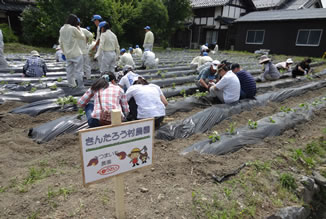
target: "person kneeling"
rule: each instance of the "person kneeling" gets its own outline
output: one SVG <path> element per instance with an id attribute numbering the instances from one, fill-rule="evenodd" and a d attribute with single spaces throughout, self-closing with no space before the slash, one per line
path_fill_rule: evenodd
<path id="1" fill-rule="evenodd" d="M 238 78 L 240 82 L 241 91 L 240 92 L 240 99 L 247 99 L 245 98 L 253 99 L 255 96 L 257 91 L 256 86 L 256 82 L 253 76 L 248 72 L 240 69 L 240 65 L 236 63 L 233 63 L 231 67 L 232 72 L 235 73 Z"/>
<path id="2" fill-rule="evenodd" d="M 31 57 L 27 59 L 26 63 L 23 68 L 23 73 L 25 77 L 39 77 L 46 76 L 46 72 L 48 71 L 47 66 L 44 60 L 42 59 L 37 51 L 33 50 L 31 53 L 32 56 Z"/>
<path id="3" fill-rule="evenodd" d="M 88 124 L 90 128 L 99 126 L 104 125 L 109 125 L 111 122 L 110 112 L 114 109 L 122 110 L 122 119 L 126 118 L 129 112 L 129 108 L 126 96 L 123 91 L 121 87 L 117 85 L 115 75 L 112 73 L 107 74 L 109 75 L 105 74 L 92 85 L 82 97 L 78 100 L 78 106 L 85 109 Z M 90 103 L 90 101 L 94 96 L 94 103 Z"/>
<path id="4" fill-rule="evenodd" d="M 240 97 L 240 82 L 238 78 L 233 72 L 229 70 L 226 64 L 220 64 L 218 67 L 218 73 L 222 78 L 216 84 L 212 82 L 210 83 L 209 84 L 209 90 L 211 95 L 218 98 L 220 102 L 228 104 L 230 104 L 238 102 Z"/>
<path id="5" fill-rule="evenodd" d="M 143 77 L 138 77 L 138 80 L 128 89 L 126 94 L 129 102 L 133 97 L 136 103 L 136 107 L 131 107 L 130 112 L 136 117 L 133 119 L 138 119 L 155 118 L 155 127 L 158 128 L 160 127 L 160 123 L 163 121 L 165 114 L 165 108 L 168 104 L 168 103 L 164 95 L 159 86 L 153 84 L 149 84 Z"/>

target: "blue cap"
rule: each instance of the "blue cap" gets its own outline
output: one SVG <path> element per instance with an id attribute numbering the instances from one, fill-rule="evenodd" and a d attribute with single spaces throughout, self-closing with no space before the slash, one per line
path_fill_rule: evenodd
<path id="1" fill-rule="evenodd" d="M 106 25 L 106 21 L 103 21 L 99 23 L 99 27 L 101 28 L 105 26 Z"/>
<path id="2" fill-rule="evenodd" d="M 126 49 L 124 48 L 123 47 L 120 51 L 120 53 L 122 53 L 126 52 Z"/>
<path id="3" fill-rule="evenodd" d="M 208 43 L 206 43 L 205 46 L 208 46 Z"/>
<path id="4" fill-rule="evenodd" d="M 131 47 L 129 47 L 129 51 L 132 51 L 134 49 Z"/>
<path id="5" fill-rule="evenodd" d="M 203 52 L 203 56 L 208 56 L 208 53 L 207 52 Z"/>
<path id="6" fill-rule="evenodd" d="M 151 26 L 147 26 L 143 29 L 148 30 L 152 29 L 149 27 Z"/>
<path id="7" fill-rule="evenodd" d="M 88 25 L 86 28 L 89 32 L 91 29 Z"/>
<path id="8" fill-rule="evenodd" d="M 91 21 L 100 20 L 98 21 L 102 20 L 102 17 L 100 15 L 94 15 Z"/>
<path id="9" fill-rule="evenodd" d="M 78 23 L 80 23 L 81 22 L 79 18 L 77 18 Z"/>
<path id="10" fill-rule="evenodd" d="M 139 45 L 136 45 L 136 48 L 139 48 Z"/>

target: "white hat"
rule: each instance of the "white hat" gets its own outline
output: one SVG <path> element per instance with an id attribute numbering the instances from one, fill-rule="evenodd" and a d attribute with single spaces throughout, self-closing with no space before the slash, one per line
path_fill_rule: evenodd
<path id="1" fill-rule="evenodd" d="M 36 50 L 32 50 L 34 51 L 31 51 L 31 55 L 34 56 L 40 56 L 40 55 Z"/>
<path id="2" fill-rule="evenodd" d="M 270 58 L 269 59 L 267 55 L 263 55 L 260 57 L 259 64 L 261 64 L 267 61 L 268 61 L 272 60 Z"/>
<path id="3" fill-rule="evenodd" d="M 293 60 L 290 58 L 286 60 L 286 63 L 291 64 L 293 64 Z"/>
<path id="4" fill-rule="evenodd" d="M 59 44 L 56 48 L 56 50 L 60 50 L 61 48 Z"/>
<path id="5" fill-rule="evenodd" d="M 215 70 L 217 70 L 218 66 L 220 63 L 220 61 L 216 60 L 214 60 L 211 64 L 212 68 Z"/>

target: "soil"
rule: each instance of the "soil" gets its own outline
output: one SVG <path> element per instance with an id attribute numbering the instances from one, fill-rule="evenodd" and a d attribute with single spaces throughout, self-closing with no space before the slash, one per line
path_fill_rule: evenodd
<path id="1" fill-rule="evenodd" d="M 2 151 L 0 155 L 0 218 L 114 218 L 115 213 L 114 202 L 114 183 L 112 179 L 85 188 L 82 184 L 82 178 L 78 136 L 73 134 L 59 136 L 48 143 L 38 144 L 27 137 L 28 130 L 45 122 L 61 117 L 67 113 L 45 113 L 33 118 L 27 115 L 13 115 L 7 112 L 23 104 L 15 103 L 6 103 L 0 106 L 0 144 Z M 154 149 L 154 164 L 149 168 L 139 170 L 125 175 L 127 218 L 183 218 L 188 219 L 197 218 L 193 212 L 192 192 L 199 189 L 207 194 L 219 186 L 212 179 L 212 174 L 222 175 L 236 169 L 244 163 L 255 160 L 265 160 L 278 155 L 280 150 L 294 146 L 288 142 L 290 138 L 298 139 L 299 144 L 307 143 L 319 135 L 326 126 L 326 109 L 319 111 L 311 121 L 284 132 L 281 136 L 266 139 L 259 144 L 247 146 L 234 153 L 221 156 L 203 155 L 194 152 L 180 157 L 179 152 L 186 147 L 200 140 L 206 139 L 209 133 L 193 135 L 189 138 L 170 141 L 155 140 Z M 247 124 L 248 119 L 257 120 L 261 118 L 278 112 L 281 106 L 293 107 L 303 102 L 326 93 L 326 87 L 298 97 L 291 98 L 281 103 L 274 103 L 235 115 L 217 125 L 212 129 L 223 133 L 231 121 L 235 121 L 239 127 Z M 47 174 L 33 183 L 24 185 L 24 181 L 27 177 L 32 167 L 46 170 Z M 264 218 L 277 210 L 265 204 L 265 207 L 257 207 L 256 218 Z M 195 109 L 190 113 L 177 113 L 169 118 L 175 119 L 184 118 L 202 109 Z M 53 195 L 53 191 L 57 191 L 57 195 Z"/>

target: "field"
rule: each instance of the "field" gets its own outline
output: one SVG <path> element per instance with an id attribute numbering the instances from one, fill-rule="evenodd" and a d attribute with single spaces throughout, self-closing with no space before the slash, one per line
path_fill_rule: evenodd
<path id="1" fill-rule="evenodd" d="M 326 177 L 326 66 L 321 59 L 314 59 L 314 75 L 292 79 L 289 73 L 283 73 L 282 78 L 275 82 L 257 83 L 258 92 L 257 100 L 243 101 L 237 106 L 229 106 L 212 104 L 203 93 L 199 93 L 193 82 L 197 73 L 188 65 L 197 54 L 192 51 L 161 51 L 156 54 L 160 59 L 159 69 L 137 71 L 153 83 L 158 84 L 168 98 L 169 104 L 163 126 L 156 133 L 154 149 L 154 164 L 149 168 L 135 171 L 125 176 L 126 202 L 128 218 L 180 218 L 184 219 L 201 218 L 265 218 L 288 206 L 306 206 L 306 201 L 301 194 L 303 186 L 300 179 L 304 176 L 312 177 L 315 171 Z M 21 69 L 27 54 L 7 54 L 11 69 L 0 71 L 0 143 L 2 151 L 0 155 L 0 218 L 115 218 L 114 181 L 110 180 L 84 188 L 82 182 L 80 148 L 77 131 L 86 127 L 86 119 L 82 116 L 77 119 L 78 112 L 73 102 L 58 103 L 57 98 L 71 95 L 78 99 L 84 91 L 67 89 L 64 64 L 55 63 L 53 54 L 43 54 L 51 71 L 45 78 L 33 80 L 21 77 Z M 216 59 L 237 62 L 256 77 L 261 73 L 261 67 L 258 63 L 258 55 L 225 51 L 211 57 Z M 310 203 L 311 218 L 326 218 L 326 214 L 321 209 L 325 209 L 325 201 L 316 204 Z M 65 117 L 63 121 L 43 127 L 38 126 Z M 286 56 L 273 56 L 273 63 L 285 60 Z M 292 57 L 297 63 L 303 57 Z M 98 73 L 94 72 L 92 77 L 99 77 Z M 259 130 L 269 130 L 263 135 Z M 324 188 L 319 195 L 326 195 Z M 197 143 L 203 146 L 189 147 Z M 253 136 L 251 140 L 244 136 Z M 92 81 L 85 83 L 90 85 Z"/>

